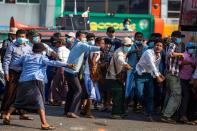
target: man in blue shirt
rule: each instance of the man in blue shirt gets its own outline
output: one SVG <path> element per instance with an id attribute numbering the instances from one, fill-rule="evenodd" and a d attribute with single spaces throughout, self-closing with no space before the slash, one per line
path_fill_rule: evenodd
<path id="1" fill-rule="evenodd" d="M 1 109 L 2 115 L 7 112 L 9 108 L 13 103 L 15 99 L 17 85 L 21 70 L 21 68 L 15 66 L 14 61 L 17 61 L 23 55 L 32 53 L 32 48 L 27 44 L 28 40 L 26 38 L 26 31 L 24 30 L 18 30 L 16 34 L 16 38 L 17 38 L 16 42 L 9 46 L 6 51 L 3 63 L 3 68 L 5 76 L 6 85 L 6 89 L 4 97 L 1 105 Z M 28 117 L 23 114 L 21 114 L 20 117 L 20 119 L 29 119 Z"/>
<path id="2" fill-rule="evenodd" d="M 135 37 L 135 41 L 133 45 L 132 44 L 131 48 L 127 57 L 128 57 L 128 62 L 131 67 L 133 67 L 133 70 L 129 71 L 128 71 L 127 75 L 126 88 L 126 94 L 125 92 L 126 98 L 130 96 L 132 91 L 133 91 L 134 85 L 134 75 L 136 71 L 135 68 L 137 63 L 141 57 L 144 52 L 149 48 L 143 44 L 143 33 L 139 32 L 136 32 Z"/>
<path id="3" fill-rule="evenodd" d="M 80 104 L 81 97 L 81 93 L 82 91 L 78 76 L 79 72 L 83 62 L 85 52 L 100 51 L 101 49 L 100 47 L 92 46 L 89 45 L 85 42 L 79 41 L 81 42 L 78 42 L 73 45 L 71 50 L 69 56 L 67 63 L 70 64 L 74 64 L 77 66 L 73 69 L 67 68 L 65 68 L 65 74 L 68 84 L 69 89 L 66 101 L 65 110 L 65 114 L 68 116 L 66 117 L 77 118 L 79 117 L 75 114 L 78 112 L 78 108 Z"/>

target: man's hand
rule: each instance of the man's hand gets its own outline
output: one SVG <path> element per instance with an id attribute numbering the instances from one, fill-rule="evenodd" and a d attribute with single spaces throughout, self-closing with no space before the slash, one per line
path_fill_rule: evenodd
<path id="1" fill-rule="evenodd" d="M 125 64 L 124 67 L 126 70 L 131 70 L 132 68 L 129 64 Z"/>
<path id="2" fill-rule="evenodd" d="M 156 79 L 158 83 L 162 83 L 165 79 L 165 77 L 163 75 L 159 75 L 161 76 L 156 77 Z"/>
<path id="3" fill-rule="evenodd" d="M 76 64 L 68 64 L 66 67 L 73 69 L 76 67 Z"/>
<path id="4" fill-rule="evenodd" d="M 184 54 L 183 53 L 179 53 L 173 52 L 172 55 L 172 57 L 175 57 L 184 58 Z"/>
<path id="5" fill-rule="evenodd" d="M 56 52 L 51 52 L 51 57 L 54 59 L 58 59 L 58 56 Z"/>
<path id="6" fill-rule="evenodd" d="M 5 81 L 9 81 L 9 75 L 4 75 L 4 77 Z"/>

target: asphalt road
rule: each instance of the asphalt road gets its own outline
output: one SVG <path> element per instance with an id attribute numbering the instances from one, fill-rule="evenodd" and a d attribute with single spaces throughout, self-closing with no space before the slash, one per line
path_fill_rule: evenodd
<path id="1" fill-rule="evenodd" d="M 57 107 L 47 106 L 46 109 L 48 122 L 56 127 L 55 131 L 197 131 L 197 126 L 186 125 L 178 124 L 169 124 L 160 122 L 158 117 L 154 118 L 158 121 L 156 122 L 148 122 L 144 116 L 143 114 L 135 114 L 131 112 L 130 111 L 129 116 L 127 119 L 117 120 L 113 120 L 109 118 L 110 114 L 97 111 L 94 111 L 94 115 L 96 116 L 96 119 L 90 119 L 84 118 L 82 117 L 78 119 L 66 118 L 63 114 L 63 109 L 59 107 Z M 2 125 L 2 120 L 0 120 L 0 131 L 35 131 L 40 130 L 40 120 L 38 115 L 36 114 L 28 114 L 33 117 L 34 117 L 34 121 L 25 121 L 19 120 L 17 115 L 13 115 L 12 118 L 11 125 L 8 126 Z"/>

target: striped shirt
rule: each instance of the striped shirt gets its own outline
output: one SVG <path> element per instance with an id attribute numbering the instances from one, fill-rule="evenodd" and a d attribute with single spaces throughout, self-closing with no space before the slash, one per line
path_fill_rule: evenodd
<path id="1" fill-rule="evenodd" d="M 169 73 L 175 76 L 179 76 L 179 65 L 180 67 L 179 63 L 180 57 L 176 56 L 178 57 L 172 57 L 172 55 L 174 52 L 179 53 L 180 53 L 182 52 L 181 47 L 181 46 L 182 45 L 178 46 L 174 43 L 170 43 L 167 49 L 166 60 L 167 64 L 166 62 L 167 68 L 167 73 Z"/>

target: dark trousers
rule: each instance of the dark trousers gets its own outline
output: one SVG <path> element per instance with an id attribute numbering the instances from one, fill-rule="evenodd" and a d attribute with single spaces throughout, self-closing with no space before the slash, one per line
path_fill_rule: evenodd
<path id="1" fill-rule="evenodd" d="M 189 84 L 190 80 L 185 80 L 181 79 L 181 83 L 182 95 L 181 103 L 179 111 L 180 117 L 187 116 L 187 113 L 190 96 L 191 90 L 191 85 Z"/>
<path id="2" fill-rule="evenodd" d="M 6 87 L 5 92 L 1 105 L 1 112 L 5 112 L 9 110 L 10 106 L 14 103 L 16 95 L 16 93 L 18 82 L 20 76 L 20 72 L 17 72 L 13 70 L 9 70 L 9 82 L 6 82 Z"/>
<path id="3" fill-rule="evenodd" d="M 69 73 L 65 73 L 65 75 L 68 85 L 68 91 L 66 99 L 65 112 L 66 115 L 68 112 L 77 113 L 79 108 L 80 103 L 82 95 L 82 90 L 78 76 L 79 75 L 74 75 Z"/>
<path id="4" fill-rule="evenodd" d="M 112 100 L 113 104 L 112 109 L 112 115 L 121 115 L 125 113 L 124 106 L 124 93 L 123 84 L 117 80 L 108 79 L 107 82 L 108 85 L 111 90 L 112 94 Z"/>

